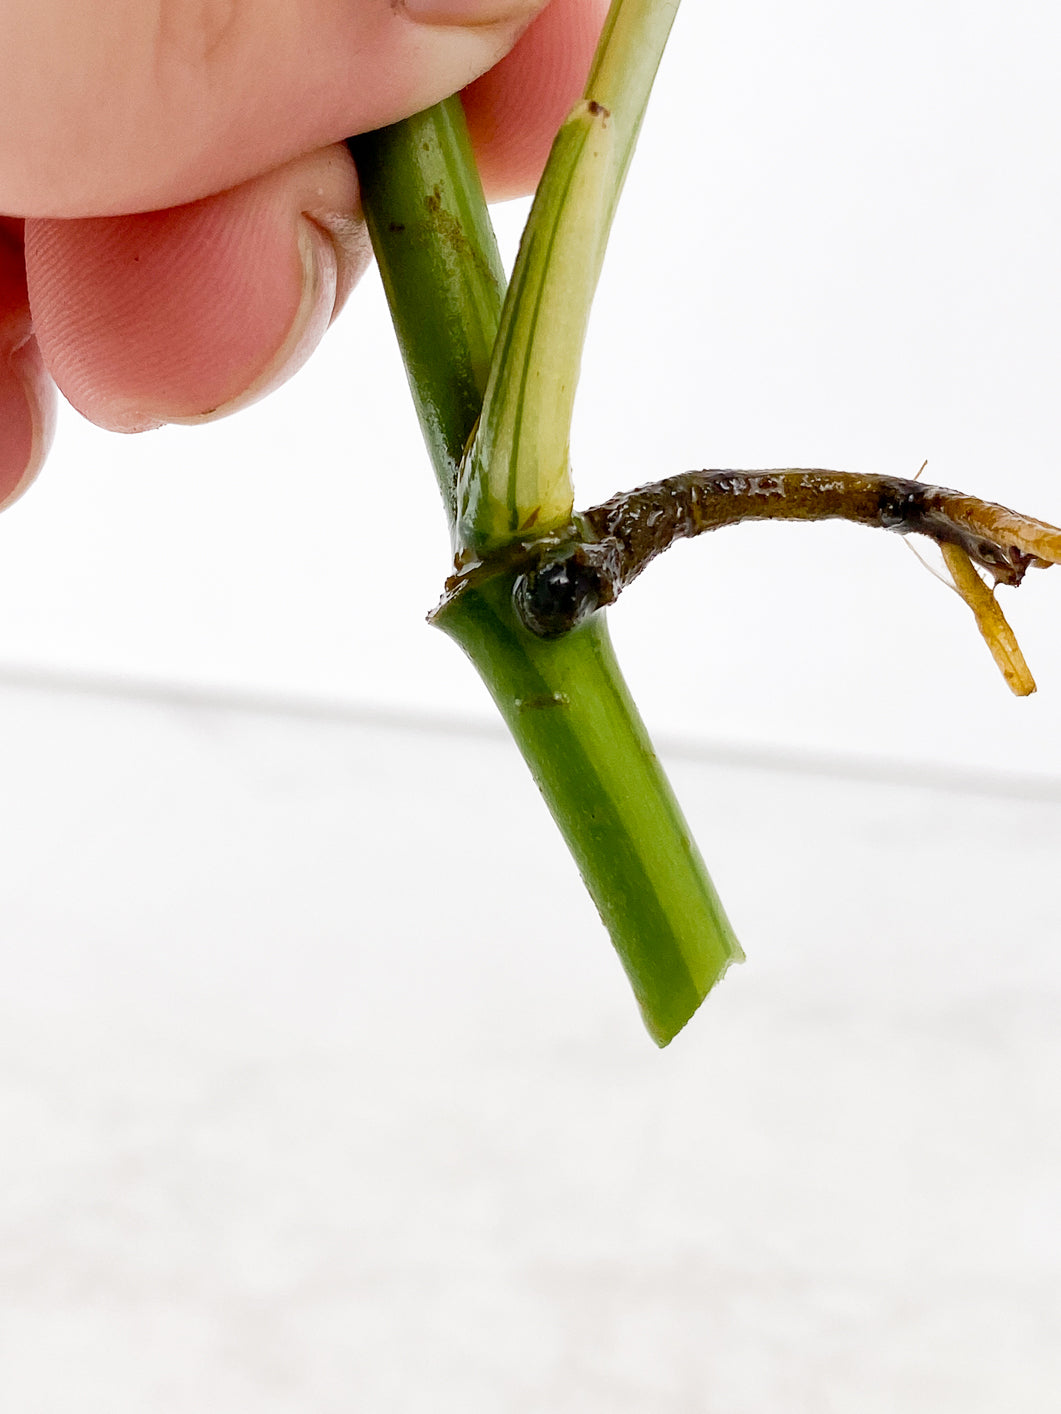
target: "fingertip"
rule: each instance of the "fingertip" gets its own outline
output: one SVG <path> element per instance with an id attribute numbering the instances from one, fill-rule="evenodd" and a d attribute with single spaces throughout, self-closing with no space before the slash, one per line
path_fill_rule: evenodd
<path id="1" fill-rule="evenodd" d="M 271 0 L 265 4 L 239 0 L 167 0 L 162 4 L 125 3 L 103 7 L 66 0 L 21 0 L 0 8 L 0 87 L 10 121 L 0 126 L 0 156 L 6 208 L 39 217 L 101 216 L 171 208 L 231 187 L 306 153 L 420 112 L 482 74 L 509 50 L 542 0 Z"/>
<path id="2" fill-rule="evenodd" d="M 553 0 L 532 22 L 506 57 L 460 93 L 487 198 L 501 201 L 533 192 L 560 124 L 581 95 L 607 9 L 607 0 Z"/>
<path id="3" fill-rule="evenodd" d="M 55 387 L 46 370 L 33 334 L 26 288 L 20 229 L 6 219 L 0 226 L 0 510 L 14 502 L 35 479 L 45 460 L 54 435 L 56 412 Z"/>
<path id="4" fill-rule="evenodd" d="M 317 220 L 302 212 L 297 221 L 295 240 L 301 272 L 299 298 L 294 313 L 278 346 L 251 379 L 233 395 L 194 412 L 184 413 L 170 411 L 158 420 L 181 425 L 197 425 L 218 420 L 253 404 L 284 384 L 306 363 L 341 308 L 360 270 L 354 273 L 346 256 L 347 243 L 336 232 L 337 221 Z"/>
<path id="5" fill-rule="evenodd" d="M 26 222 L 26 257 L 30 296 L 43 355 L 64 395 L 89 419 L 113 431 L 141 431 L 168 422 L 197 422 L 221 416 L 266 394 L 301 366 L 330 323 L 335 310 L 368 261 L 368 245 L 357 206 L 356 174 L 344 150 L 327 148 L 241 186 L 187 206 L 133 216 Z"/>
<path id="6" fill-rule="evenodd" d="M 0 368 L 0 510 L 6 509 L 24 493 L 37 477 L 45 461 L 54 437 L 57 409 L 56 389 L 46 371 L 35 340 L 30 338 L 9 353 Z"/>

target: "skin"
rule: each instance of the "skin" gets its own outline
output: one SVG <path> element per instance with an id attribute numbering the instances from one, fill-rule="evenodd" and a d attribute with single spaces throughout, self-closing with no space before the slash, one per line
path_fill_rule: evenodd
<path id="1" fill-rule="evenodd" d="M 403 117 L 461 90 L 487 194 L 495 200 L 533 190 L 558 123 L 581 92 L 606 0 L 553 0 L 542 12 L 534 0 L 113 0 L 6 0 L 0 8 L 0 85 L 11 120 L 0 126 L 0 504 L 9 505 L 33 480 L 46 456 L 54 420 L 56 386 L 79 411 L 102 427 L 125 432 L 225 415 L 279 386 L 305 361 L 370 261 L 354 169 L 341 139 Z"/>

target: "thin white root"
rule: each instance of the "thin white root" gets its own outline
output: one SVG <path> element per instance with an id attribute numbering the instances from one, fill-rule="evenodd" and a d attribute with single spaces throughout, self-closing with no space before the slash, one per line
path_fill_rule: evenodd
<path id="1" fill-rule="evenodd" d="M 909 538 L 904 538 L 902 542 L 904 546 L 930 575 L 946 587 L 949 591 L 957 594 L 958 592 L 952 579 L 934 566 L 911 542 Z"/>

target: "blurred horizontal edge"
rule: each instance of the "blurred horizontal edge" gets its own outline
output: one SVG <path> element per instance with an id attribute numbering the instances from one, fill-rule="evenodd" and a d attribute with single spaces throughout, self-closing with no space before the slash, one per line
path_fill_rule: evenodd
<path id="1" fill-rule="evenodd" d="M 385 702 L 376 704 L 220 684 L 198 684 L 112 673 L 12 664 L 0 666 L 0 689 L 119 700 L 153 705 L 284 718 L 394 731 L 471 738 L 501 739 L 508 736 L 503 723 L 491 719 Z M 926 760 L 827 751 L 812 747 L 763 745 L 719 738 L 700 738 L 661 731 L 654 734 L 659 754 L 667 759 L 775 773 L 794 774 L 1018 800 L 1061 803 L 1061 776 L 992 770 Z"/>

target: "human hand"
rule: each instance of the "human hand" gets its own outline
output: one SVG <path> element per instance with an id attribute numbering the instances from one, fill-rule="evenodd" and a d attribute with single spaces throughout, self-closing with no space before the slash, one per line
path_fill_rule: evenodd
<path id="1" fill-rule="evenodd" d="M 7 111 L 0 138 L 0 508 L 15 500 L 38 473 L 54 424 L 55 384 L 81 413 L 104 428 L 128 432 L 221 416 L 261 397 L 301 367 L 369 262 L 370 250 L 358 202 L 356 174 L 342 138 L 391 123 L 461 89 L 487 195 L 497 198 L 529 192 L 536 182 L 556 128 L 583 85 L 606 3 L 602 0 L 554 0 L 535 18 L 543 0 L 186 0 L 135 1 L 9 0 L 0 9 L 0 85 Z"/>

